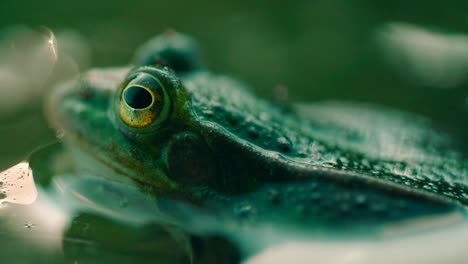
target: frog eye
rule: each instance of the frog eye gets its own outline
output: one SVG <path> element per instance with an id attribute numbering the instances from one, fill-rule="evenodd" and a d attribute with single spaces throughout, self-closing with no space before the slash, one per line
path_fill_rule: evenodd
<path id="1" fill-rule="evenodd" d="M 140 72 L 130 81 L 126 85 L 122 90 L 119 101 L 119 114 L 122 121 L 127 125 L 134 128 L 144 128 L 153 125 L 158 125 L 167 119 L 171 105 L 171 101 L 166 90 L 160 81 L 150 73 Z"/>

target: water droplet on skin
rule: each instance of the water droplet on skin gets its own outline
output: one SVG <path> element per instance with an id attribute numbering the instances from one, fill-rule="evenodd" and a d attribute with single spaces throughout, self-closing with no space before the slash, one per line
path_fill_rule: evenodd
<path id="1" fill-rule="evenodd" d="M 432 186 L 428 185 L 424 185 L 423 188 L 429 191 L 432 191 L 434 188 Z"/>
<path id="2" fill-rule="evenodd" d="M 252 139 L 256 139 L 258 138 L 259 134 L 255 127 L 251 126 L 247 129 L 247 132 L 250 138 Z"/>
<path id="3" fill-rule="evenodd" d="M 253 209 L 251 205 L 245 205 L 247 206 L 242 206 L 242 207 L 238 209 L 236 213 L 241 217 L 246 217 L 250 215 L 252 213 Z"/>
<path id="4" fill-rule="evenodd" d="M 360 205 L 364 205 L 367 201 L 367 197 L 364 195 L 359 195 L 357 196 L 356 196 L 355 200 L 356 204 Z"/>
<path id="5" fill-rule="evenodd" d="M 341 166 L 347 165 L 349 162 L 349 160 L 348 159 L 344 157 L 341 157 L 337 159 L 337 163 Z"/>
<path id="6" fill-rule="evenodd" d="M 280 137 L 278 138 L 277 139 L 277 145 L 280 150 L 285 152 L 289 152 L 291 149 L 291 143 L 284 137 Z"/>
<path id="7" fill-rule="evenodd" d="M 268 121 L 270 118 L 269 114 L 265 112 L 261 112 L 259 116 L 262 121 Z"/>
<path id="8" fill-rule="evenodd" d="M 203 110 L 202 112 L 205 116 L 209 118 L 212 117 L 213 117 L 214 114 L 212 110 L 206 109 L 208 110 Z"/>

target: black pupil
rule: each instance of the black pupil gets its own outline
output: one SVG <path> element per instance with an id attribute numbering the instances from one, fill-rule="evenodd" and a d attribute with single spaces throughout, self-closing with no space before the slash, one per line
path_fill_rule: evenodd
<path id="1" fill-rule="evenodd" d="M 147 107 L 151 105 L 152 101 L 152 97 L 150 93 L 150 92 L 143 88 L 138 86 L 132 86 L 128 88 L 127 88 L 124 95 L 125 102 L 131 107 L 135 109 L 142 109 Z"/>

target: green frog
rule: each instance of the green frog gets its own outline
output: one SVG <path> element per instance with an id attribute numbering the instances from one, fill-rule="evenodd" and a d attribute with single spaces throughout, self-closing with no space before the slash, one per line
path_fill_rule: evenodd
<path id="1" fill-rule="evenodd" d="M 143 45 L 137 52 L 131 67 L 92 69 L 73 80 L 58 86 L 47 102 L 47 114 L 54 127 L 65 134 L 64 140 L 73 152 L 79 153 L 77 163 L 89 167 L 89 159 L 100 165 L 95 168 L 106 168 L 106 173 L 125 179 L 129 179 L 143 190 L 156 196 L 186 203 L 230 219 L 252 223 L 275 223 L 300 230 L 326 226 L 341 229 L 382 224 L 422 216 L 459 212 L 463 212 L 468 204 L 468 162 L 456 148 L 448 136 L 436 130 L 428 120 L 415 115 L 372 105 L 334 102 L 289 104 L 286 108 L 257 96 L 241 81 L 225 75 L 214 73 L 202 67 L 196 42 L 190 37 L 180 33 L 170 32 L 158 36 Z"/>

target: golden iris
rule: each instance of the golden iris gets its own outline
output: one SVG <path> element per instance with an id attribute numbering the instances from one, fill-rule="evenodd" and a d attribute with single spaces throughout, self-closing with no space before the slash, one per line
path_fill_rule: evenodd
<path id="1" fill-rule="evenodd" d="M 119 113 L 121 120 L 127 125 L 134 128 L 142 128 L 147 127 L 153 124 L 158 124 L 165 120 L 169 114 L 170 104 L 170 99 L 163 85 L 155 77 L 150 74 L 142 72 L 136 75 L 126 86 L 122 91 L 120 96 Z"/>

